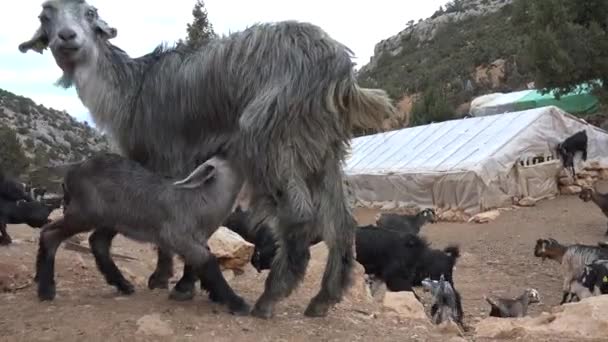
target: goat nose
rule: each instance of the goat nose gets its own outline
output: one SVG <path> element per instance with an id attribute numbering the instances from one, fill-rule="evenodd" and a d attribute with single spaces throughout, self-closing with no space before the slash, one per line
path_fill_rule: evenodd
<path id="1" fill-rule="evenodd" d="M 69 41 L 74 39 L 76 37 L 76 33 L 74 30 L 67 28 L 63 28 L 65 29 L 60 30 L 58 34 L 61 39 L 65 41 Z"/>

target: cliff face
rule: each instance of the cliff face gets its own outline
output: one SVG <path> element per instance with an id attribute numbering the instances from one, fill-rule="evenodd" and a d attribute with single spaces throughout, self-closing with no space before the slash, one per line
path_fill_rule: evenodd
<path id="1" fill-rule="evenodd" d="M 363 86 L 384 88 L 399 104 L 401 115 L 385 125 L 394 128 L 448 119 L 466 114 L 470 100 L 477 96 L 494 92 L 508 92 L 527 88 L 533 79 L 532 71 L 526 66 L 524 54 L 524 33 L 512 17 L 518 9 L 513 0 L 460 0 L 450 2 L 430 17 L 417 23 L 410 22 L 406 28 L 397 34 L 378 43 L 370 63 L 361 68 L 358 78 Z"/>
<path id="2" fill-rule="evenodd" d="M 47 166 L 66 163 L 83 159 L 95 152 L 112 150 L 107 138 L 88 124 L 79 122 L 67 113 L 63 111 L 59 111 L 36 104 L 31 99 L 0 89 L 0 130 L 15 143 L 4 145 L 0 152 L 0 168 L 10 173 L 17 173 L 24 180 L 34 178 L 41 185 L 47 185 L 47 175 L 41 174 L 34 176 L 35 171 Z M 15 169 L 15 164 L 19 165 Z"/>

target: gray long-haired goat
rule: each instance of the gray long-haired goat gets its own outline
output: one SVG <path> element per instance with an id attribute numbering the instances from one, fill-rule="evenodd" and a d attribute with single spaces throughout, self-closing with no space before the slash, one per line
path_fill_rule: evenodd
<path id="1" fill-rule="evenodd" d="M 329 248 L 329 255 L 320 290 L 305 310 L 306 316 L 325 316 L 333 305 L 341 300 L 351 281 L 355 224 L 345 199 L 341 166 L 355 126 L 380 128 L 383 120 L 396 112 L 384 90 L 362 88 L 357 85 L 350 50 L 315 25 L 293 21 L 254 25 L 243 31 L 212 41 L 196 50 L 159 48 L 142 57 L 132 58 L 108 41 L 117 36 L 117 30 L 99 17 L 96 9 L 82 0 L 48 0 L 43 5 L 39 28 L 31 39 L 18 46 L 23 53 L 31 49 L 41 53 L 48 46 L 63 74 L 58 84 L 68 87 L 74 84 L 81 100 L 90 111 L 97 126 L 108 131 L 124 154 L 160 174 L 181 178 L 198 162 L 223 151 L 242 170 L 251 191 L 251 211 L 259 221 L 266 220 L 277 235 L 280 247 L 266 282 L 265 289 L 251 313 L 258 317 L 271 318 L 276 303 L 290 294 L 303 278 L 310 257 L 309 240 L 321 233 Z M 172 271 L 172 255 L 159 247 L 157 267 L 149 280 L 149 287 L 166 287 Z"/>
<path id="2" fill-rule="evenodd" d="M 46 225 L 41 232 L 36 267 L 36 279 L 38 283 L 38 295 L 41 300 L 52 300 L 55 296 L 54 265 L 55 254 L 60 243 L 75 234 L 93 230 L 89 242 L 98 267 L 108 283 L 115 286 L 123 295 L 135 292 L 133 286 L 121 273 L 111 258 L 110 249 L 112 240 L 118 232 L 134 240 L 152 243 L 181 256 L 187 268 L 200 279 L 202 287 L 209 291 L 209 296 L 212 300 L 227 304 L 232 312 L 238 314 L 249 314 L 249 307 L 243 299 L 234 293 L 223 277 L 216 259 L 207 248 L 207 241 L 229 214 L 242 183 L 241 176 L 235 172 L 229 162 L 219 157 L 213 157 L 199 166 L 185 180 L 171 181 L 146 169 L 136 162 L 113 153 L 101 153 L 71 167 L 64 178 L 64 194 L 65 208 L 63 218 Z M 176 287 L 190 286 L 192 280 L 185 277 L 179 281 Z"/>

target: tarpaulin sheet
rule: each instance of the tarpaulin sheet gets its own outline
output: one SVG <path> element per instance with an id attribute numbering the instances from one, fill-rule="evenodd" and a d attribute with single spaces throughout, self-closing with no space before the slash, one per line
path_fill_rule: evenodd
<path id="1" fill-rule="evenodd" d="M 353 139 L 351 152 L 345 164 L 344 169 L 357 199 L 372 202 L 393 201 L 408 205 L 458 208 L 473 213 L 509 203 L 512 196 L 529 196 L 540 198 L 557 194 L 556 176 L 562 168 L 555 152 L 555 145 L 583 128 L 589 136 L 588 161 L 598 161 L 602 167 L 608 167 L 608 133 L 553 106 L 534 109 L 498 115 L 453 120 L 397 130 Z M 520 165 L 519 161 L 528 161 L 540 156 L 544 161 L 533 165 Z M 582 166 L 580 157 L 576 157 L 577 167 Z"/>

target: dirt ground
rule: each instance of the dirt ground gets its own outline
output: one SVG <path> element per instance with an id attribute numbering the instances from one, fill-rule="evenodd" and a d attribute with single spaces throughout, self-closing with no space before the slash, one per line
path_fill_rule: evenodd
<path id="1" fill-rule="evenodd" d="M 106 285 L 96 268 L 91 255 L 61 248 L 58 253 L 56 268 L 57 296 L 54 302 L 38 302 L 32 282 L 33 268 L 37 247 L 38 231 L 25 226 L 8 226 L 15 243 L 10 246 L 0 246 L 0 341 L 127 341 L 140 340 L 187 341 L 207 339 L 214 341 L 356 341 L 364 340 L 401 341 L 446 341 L 450 339 L 423 322 L 403 321 L 382 313 L 377 306 L 347 300 L 336 307 L 327 318 L 309 319 L 302 315 L 308 301 L 318 290 L 319 275 L 307 275 L 307 280 L 293 295 L 277 306 L 276 317 L 268 321 L 247 317 L 236 317 L 227 313 L 224 307 L 210 303 L 205 295 L 197 295 L 192 302 L 178 303 L 169 301 L 165 290 L 148 291 L 145 284 L 156 260 L 152 247 L 117 237 L 112 251 L 138 258 L 134 261 L 116 260 L 119 268 L 137 284 L 136 293 L 129 297 L 118 296 L 112 287 Z M 576 196 L 565 196 L 539 203 L 535 207 L 503 212 L 496 221 L 485 224 L 439 223 L 426 225 L 421 232 L 438 249 L 455 242 L 461 246 L 461 256 L 455 269 L 455 285 L 462 295 L 466 324 L 472 325 L 487 315 L 490 309 L 483 299 L 484 294 L 516 296 L 529 286 L 539 289 L 543 304 L 532 306 L 529 313 L 534 316 L 558 304 L 561 297 L 558 263 L 548 260 L 543 263 L 533 256 L 533 247 L 537 238 L 552 237 L 563 243 L 582 243 L 593 244 L 604 239 L 607 220 L 594 204 L 581 202 Z M 266 274 L 250 270 L 228 281 L 251 305 L 262 291 Z M 167 324 L 158 324 L 156 336 L 143 334 L 138 328 L 138 320 L 144 316 L 156 314 Z M 1 293 L 2 277 L 16 273 L 17 290 Z M 376 211 L 356 210 L 357 219 L 362 224 L 372 223 Z M 181 274 L 181 263 L 176 260 L 176 274 Z M 318 264 L 325 260 L 312 260 Z"/>

